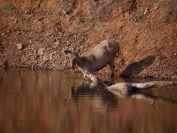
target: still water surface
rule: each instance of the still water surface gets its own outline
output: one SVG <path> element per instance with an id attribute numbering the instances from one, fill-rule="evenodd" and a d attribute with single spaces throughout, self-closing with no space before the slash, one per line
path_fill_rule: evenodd
<path id="1" fill-rule="evenodd" d="M 151 89 L 145 92 L 136 94 L 129 97 L 125 97 L 117 96 L 104 90 L 103 86 L 98 85 L 94 86 L 87 83 L 82 83 L 82 79 L 80 75 L 77 75 L 77 80 L 72 80 L 70 73 L 63 73 L 55 71 L 35 71 L 24 69 L 11 69 L 5 70 L 0 67 L 0 133 L 177 133 L 177 86 L 157 88 Z M 116 79 L 116 82 L 123 81 L 120 79 Z M 152 105 L 150 104 L 154 101 L 156 102 Z"/>

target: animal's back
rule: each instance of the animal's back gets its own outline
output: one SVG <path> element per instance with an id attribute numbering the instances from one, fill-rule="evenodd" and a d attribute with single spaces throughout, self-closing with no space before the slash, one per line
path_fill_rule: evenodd
<path id="1" fill-rule="evenodd" d="M 112 39 L 108 39 L 104 40 L 99 44 L 91 50 L 88 52 L 93 53 L 95 53 L 99 50 L 107 50 L 108 52 L 117 53 L 119 50 L 120 46 L 118 42 L 116 40 Z"/>

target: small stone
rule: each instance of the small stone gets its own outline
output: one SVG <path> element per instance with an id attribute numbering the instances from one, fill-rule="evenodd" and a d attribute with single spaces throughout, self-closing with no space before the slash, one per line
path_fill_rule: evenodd
<path id="1" fill-rule="evenodd" d="M 45 62 L 49 60 L 48 56 L 46 54 L 43 58 L 44 63 Z"/>
<path id="2" fill-rule="evenodd" d="M 24 63 L 28 60 L 25 56 L 22 56 L 21 58 L 21 62 Z"/>
<path id="3" fill-rule="evenodd" d="M 40 48 L 38 51 L 39 56 L 40 55 L 43 55 L 45 50 L 45 48 Z"/>
<path id="4" fill-rule="evenodd" d="M 52 60 L 53 58 L 53 54 L 50 54 L 49 56 L 49 60 Z"/>
<path id="5" fill-rule="evenodd" d="M 148 11 L 148 8 L 145 8 L 144 15 L 146 15 Z"/>
<path id="6" fill-rule="evenodd" d="M 19 50 L 23 49 L 23 46 L 20 42 L 19 44 L 15 44 Z"/>

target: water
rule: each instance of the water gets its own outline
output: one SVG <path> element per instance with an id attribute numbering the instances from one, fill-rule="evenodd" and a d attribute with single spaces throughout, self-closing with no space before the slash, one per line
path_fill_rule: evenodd
<path id="1" fill-rule="evenodd" d="M 121 97 L 105 91 L 103 86 L 96 86 L 86 83 L 82 83 L 82 79 L 80 75 L 77 75 L 77 79 L 73 80 L 70 75 L 70 73 L 63 73 L 55 71 L 35 71 L 24 69 L 11 69 L 5 70 L 0 67 L 0 133 L 173 133 L 177 132 L 177 86 L 157 88 L 151 89 L 145 92 L 136 94 L 129 97 Z M 116 79 L 116 83 L 121 79 Z M 150 104 L 155 101 L 153 105 Z"/>

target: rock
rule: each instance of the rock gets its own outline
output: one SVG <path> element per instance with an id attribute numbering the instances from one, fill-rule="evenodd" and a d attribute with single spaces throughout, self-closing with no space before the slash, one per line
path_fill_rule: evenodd
<path id="1" fill-rule="evenodd" d="M 21 58 L 21 62 L 24 63 L 28 60 L 25 56 L 22 56 Z"/>
<path id="2" fill-rule="evenodd" d="M 23 49 L 23 46 L 20 42 L 19 44 L 15 44 L 16 46 L 19 50 Z"/>
<path id="3" fill-rule="evenodd" d="M 149 9 L 148 6 L 146 9 L 145 7 L 144 15 L 146 15 Z"/>
<path id="4" fill-rule="evenodd" d="M 49 60 L 52 60 L 53 58 L 53 54 L 50 54 L 49 56 Z"/>
<path id="5" fill-rule="evenodd" d="M 48 56 L 46 54 L 43 58 L 44 63 L 45 62 L 49 60 Z"/>
<path id="6" fill-rule="evenodd" d="M 63 9 L 62 13 L 65 15 L 67 14 L 67 11 Z"/>
<path id="7" fill-rule="evenodd" d="M 40 48 L 38 51 L 38 53 L 40 56 L 44 54 L 45 48 Z"/>

